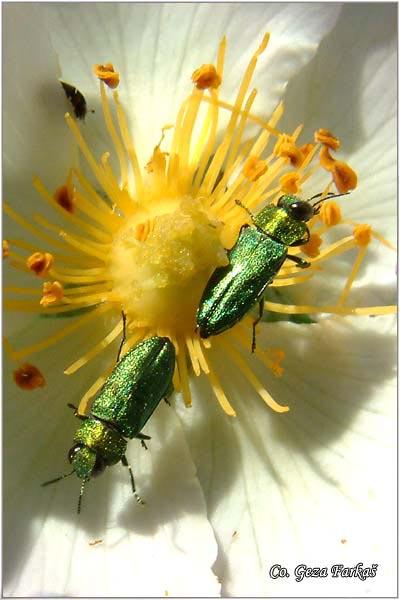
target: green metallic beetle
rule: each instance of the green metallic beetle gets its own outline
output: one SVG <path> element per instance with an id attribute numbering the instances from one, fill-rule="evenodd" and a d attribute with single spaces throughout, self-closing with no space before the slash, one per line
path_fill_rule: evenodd
<path id="1" fill-rule="evenodd" d="M 133 473 L 125 455 L 127 439 L 138 438 L 145 447 L 144 440 L 151 439 L 140 432 L 162 399 L 167 400 L 173 390 L 172 379 L 175 366 L 175 348 L 168 338 L 154 336 L 138 344 L 122 357 L 94 399 L 89 416 L 78 415 L 74 406 L 69 404 L 75 411 L 75 415 L 83 421 L 73 439 L 74 444 L 68 452 L 68 459 L 73 468 L 71 472 L 43 484 L 47 485 L 58 481 L 75 473 L 82 480 L 77 513 L 81 508 L 81 500 L 86 482 L 103 472 L 108 467 L 120 462 L 129 469 L 133 493 L 138 501 L 142 502 L 135 490 Z M 117 356 L 119 357 L 125 336 Z"/>
<path id="2" fill-rule="evenodd" d="M 336 197 L 343 194 L 329 194 L 312 205 L 310 201 L 323 195 L 319 194 L 305 201 L 293 195 L 282 195 L 277 205 L 269 204 L 255 217 L 250 213 L 254 226 L 246 225 L 242 226 L 236 243 L 228 253 L 229 262 L 227 266 L 218 267 L 211 276 L 203 293 L 197 312 L 197 329 L 202 339 L 221 333 L 229 329 L 244 317 L 247 312 L 258 302 L 259 306 L 259 314 L 253 325 L 252 353 L 255 349 L 255 327 L 262 317 L 264 305 L 264 295 L 266 288 L 277 274 L 286 259 L 292 260 L 302 268 L 306 268 L 311 264 L 299 257 L 288 254 L 288 247 L 305 245 L 311 237 L 306 222 L 319 212 L 321 202 L 328 198 Z M 237 200 L 237 204 L 246 210 Z"/>

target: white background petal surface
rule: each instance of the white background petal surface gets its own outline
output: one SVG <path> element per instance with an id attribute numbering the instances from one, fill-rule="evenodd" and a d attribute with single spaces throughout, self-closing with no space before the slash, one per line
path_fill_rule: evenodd
<path id="1" fill-rule="evenodd" d="M 67 470 L 65 455 L 76 425 L 65 404 L 84 392 L 100 365 L 91 365 L 67 387 L 61 372 L 76 349 L 72 340 L 63 349 L 62 362 L 56 352 L 46 358 L 50 378 L 46 390 L 29 395 L 10 390 L 6 399 L 5 594 L 18 595 L 144 596 L 185 595 L 216 596 L 220 590 L 231 595 L 389 594 L 394 590 L 393 487 L 395 476 L 391 443 L 393 436 L 393 319 L 365 319 L 346 322 L 335 320 L 303 328 L 287 324 L 270 325 L 259 343 L 284 347 L 287 353 L 285 378 L 268 380 L 274 398 L 293 407 L 289 415 L 274 416 L 227 367 L 223 375 L 238 413 L 236 421 L 223 415 L 204 384 L 191 411 L 160 406 L 145 432 L 153 436 L 148 453 L 132 442 L 128 451 L 146 507 L 136 506 L 131 496 L 127 474 L 117 466 L 88 486 L 81 519 L 74 514 L 79 484 L 72 478 L 43 490 L 38 484 Z M 32 39 L 40 24 L 48 31 L 64 79 L 81 89 L 96 112 L 86 132 L 90 140 L 99 140 L 98 153 L 110 145 L 100 125 L 97 85 L 91 73 L 92 63 L 113 61 L 128 84 L 122 92 L 142 159 L 147 160 L 164 124 L 173 121 L 180 102 L 190 89 L 190 74 L 200 64 L 213 61 L 219 39 L 227 33 L 227 95 L 231 98 L 243 69 L 266 29 L 274 36 L 255 78 L 259 93 L 255 109 L 264 115 L 275 105 L 289 79 L 311 59 L 320 39 L 334 24 L 339 5 L 193 4 L 54 5 L 8 6 L 3 14 L 15 39 Z M 394 75 L 394 37 L 384 33 L 394 19 L 389 9 L 361 6 L 343 11 L 338 25 L 323 45 L 321 57 L 302 70 L 288 92 L 288 108 L 295 125 L 305 117 L 314 126 L 329 126 L 343 138 L 344 154 L 360 173 L 361 184 L 349 213 L 355 219 L 368 221 L 390 237 L 394 210 L 395 153 L 392 133 L 396 117 Z M 47 103 L 36 102 L 31 113 L 27 98 L 37 98 L 36 79 L 17 76 L 5 100 L 5 144 L 8 199 L 21 208 L 21 193 L 35 206 L 26 182 L 35 170 L 53 187 L 72 155 L 62 117 L 67 105 L 55 86 Z M 266 571 L 275 561 L 287 566 L 308 561 L 312 564 L 378 562 L 383 566 L 375 580 L 329 581 L 270 581 Z M 48 85 L 59 74 L 44 34 L 39 44 L 28 44 L 30 63 L 38 63 L 37 79 Z M 376 302 L 368 269 L 364 281 L 369 284 L 368 304 L 390 301 L 385 288 Z M 35 161 L 29 151 L 40 130 L 44 135 Z M 21 42 L 18 65 L 27 60 L 27 46 Z M 388 281 L 393 280 L 391 259 L 387 259 Z M 357 86 L 352 85 L 351 72 L 357 72 Z M 95 547 L 88 544 L 97 538 L 103 542 Z M 22 110 L 24 119 L 12 118 Z M 371 200 L 380 194 L 380 205 Z"/>

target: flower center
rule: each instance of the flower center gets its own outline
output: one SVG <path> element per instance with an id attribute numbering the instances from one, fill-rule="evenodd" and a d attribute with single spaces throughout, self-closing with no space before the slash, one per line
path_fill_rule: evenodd
<path id="1" fill-rule="evenodd" d="M 128 322 L 134 321 L 138 327 L 149 327 L 158 331 L 173 331 L 189 335 L 195 331 L 195 314 L 202 293 L 210 275 L 216 266 L 228 264 L 226 253 L 220 241 L 221 224 L 209 219 L 200 201 L 187 197 L 169 199 L 156 204 L 157 212 L 146 219 L 142 219 L 143 211 L 131 217 L 115 236 L 110 255 L 110 276 L 113 281 L 113 291 L 128 316 Z"/>

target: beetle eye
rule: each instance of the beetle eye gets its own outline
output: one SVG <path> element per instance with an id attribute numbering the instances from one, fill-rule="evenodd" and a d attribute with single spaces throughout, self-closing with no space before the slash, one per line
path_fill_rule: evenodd
<path id="1" fill-rule="evenodd" d="M 74 444 L 76 445 L 72 446 L 68 452 L 68 455 L 67 455 L 69 463 L 72 463 L 73 460 L 78 451 L 82 449 L 84 445 L 80 444 Z"/>
<path id="2" fill-rule="evenodd" d="M 290 211 L 291 215 L 295 220 L 300 221 L 306 222 L 314 216 L 314 209 L 312 205 L 306 201 L 299 200 L 290 205 Z"/>

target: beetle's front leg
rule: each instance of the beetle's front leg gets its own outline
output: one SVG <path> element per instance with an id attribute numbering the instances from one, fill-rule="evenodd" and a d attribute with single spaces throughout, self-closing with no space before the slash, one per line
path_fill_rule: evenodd
<path id="1" fill-rule="evenodd" d="M 145 441 L 146 440 L 150 440 L 151 438 L 151 437 L 141 433 L 138 433 L 135 437 L 135 438 L 140 440 L 141 442 L 142 447 L 147 450 L 148 449 L 146 444 Z"/>
<path id="2" fill-rule="evenodd" d="M 253 323 L 252 344 L 252 353 L 254 353 L 256 349 L 256 327 L 257 325 L 260 321 L 263 315 L 264 309 L 264 297 L 263 295 L 259 301 L 259 314 L 257 318 Z"/>
<path id="3" fill-rule="evenodd" d="M 299 257 L 288 254 L 287 254 L 286 258 L 293 261 L 294 262 L 301 268 L 307 268 L 311 266 L 311 263 Z"/>
<path id="4" fill-rule="evenodd" d="M 134 495 L 138 503 L 142 504 L 146 504 L 145 503 L 136 492 L 135 484 L 133 475 L 132 470 L 125 455 L 121 457 L 121 461 L 122 465 L 128 468 L 130 476 L 132 489 Z"/>

